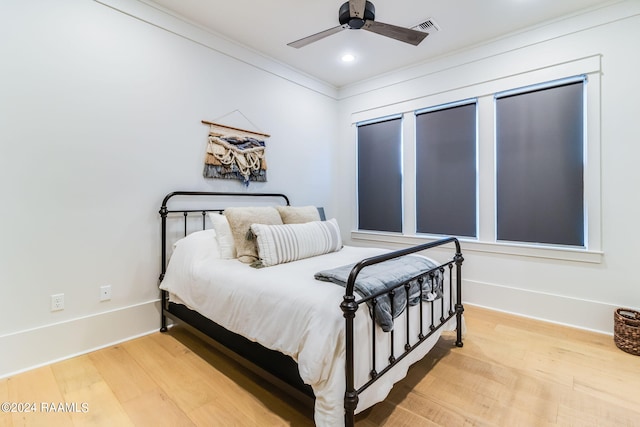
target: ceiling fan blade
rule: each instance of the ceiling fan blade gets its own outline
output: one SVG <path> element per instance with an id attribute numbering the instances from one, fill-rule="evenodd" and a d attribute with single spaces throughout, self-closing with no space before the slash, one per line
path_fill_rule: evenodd
<path id="1" fill-rule="evenodd" d="M 300 48 L 329 36 L 333 34 L 337 33 L 347 28 L 347 25 L 340 25 L 312 35 L 298 40 L 287 44 L 287 45 L 296 48 Z"/>
<path id="2" fill-rule="evenodd" d="M 351 17 L 357 18 L 364 19 L 365 8 L 366 0 L 349 0 L 350 14 Z"/>
<path id="3" fill-rule="evenodd" d="M 429 35 L 426 33 L 410 29 L 376 21 L 367 20 L 362 28 L 363 29 L 404 42 L 417 46 L 421 41 Z"/>

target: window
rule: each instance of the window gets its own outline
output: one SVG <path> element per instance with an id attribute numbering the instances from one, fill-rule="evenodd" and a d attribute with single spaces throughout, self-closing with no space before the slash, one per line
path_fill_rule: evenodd
<path id="1" fill-rule="evenodd" d="M 557 82 L 552 86 L 534 88 L 497 94 L 495 98 L 496 130 L 496 220 L 497 240 L 575 246 L 585 246 L 584 163 L 584 78 L 571 81 Z"/>
<path id="2" fill-rule="evenodd" d="M 416 232 L 421 233 L 473 237 L 477 237 L 477 185 L 476 148 L 477 144 L 476 103 L 467 103 L 440 107 L 416 113 Z"/>
<path id="3" fill-rule="evenodd" d="M 363 145 L 358 147 L 356 163 L 363 169 L 363 162 L 374 166 L 373 177 L 356 176 L 353 194 L 359 206 L 354 216 L 352 238 L 359 241 L 404 244 L 454 235 L 464 241 L 467 249 L 481 252 L 595 263 L 602 263 L 602 202 L 600 120 L 601 112 L 601 57 L 593 56 L 524 72 L 495 67 L 495 78 L 474 82 L 475 76 L 468 75 L 437 88 L 432 94 L 351 113 L 358 139 L 365 143 L 374 136 L 364 132 L 379 133 L 385 123 L 393 128 L 394 148 L 374 161 L 364 159 Z M 390 188 L 371 183 L 378 173 L 397 176 L 393 185 L 390 177 L 385 178 Z M 384 224 L 375 223 L 368 215 L 386 215 Z M 371 190 L 366 197 L 363 188 L 368 185 Z"/>
<path id="4" fill-rule="evenodd" d="M 402 149 L 401 145 L 402 137 L 401 129 L 402 121 L 401 117 L 360 125 L 357 129 L 357 153 L 358 229 L 363 230 L 397 232 L 402 232 Z"/>

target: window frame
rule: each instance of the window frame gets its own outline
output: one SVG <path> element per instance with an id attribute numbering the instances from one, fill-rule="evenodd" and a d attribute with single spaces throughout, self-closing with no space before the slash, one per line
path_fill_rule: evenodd
<path id="1" fill-rule="evenodd" d="M 494 184 L 496 209 L 494 216 L 495 224 L 495 236 L 494 238 L 497 243 L 520 244 L 535 245 L 535 246 L 586 249 L 588 242 L 587 211 L 586 194 L 587 190 L 585 182 L 585 161 L 587 149 L 587 115 L 586 111 L 587 97 L 587 88 L 588 80 L 585 75 L 578 75 L 511 89 L 495 93 L 493 98 L 494 116 L 494 132 L 495 168 L 494 172 L 495 178 Z M 581 208 L 582 220 L 582 235 L 583 243 L 579 245 L 556 243 L 547 243 L 522 240 L 499 239 L 498 196 L 499 187 L 498 182 L 498 154 L 497 150 L 498 146 L 498 101 L 505 98 L 532 93 L 538 91 L 559 88 L 560 87 L 581 83 L 582 95 L 582 104 L 581 108 L 582 118 L 582 135 L 581 148 L 582 154 L 581 158 L 582 166 L 582 204 Z"/>
<path id="2" fill-rule="evenodd" d="M 432 106 L 473 98 L 478 100 L 478 235 L 477 239 L 459 238 L 467 251 L 503 255 L 508 257 L 549 259 L 591 263 L 602 263 L 604 255 L 602 244 L 601 161 L 601 57 L 596 55 L 541 66 L 534 69 L 519 68 L 517 63 L 510 67 L 497 68 L 475 80 L 475 73 L 467 73 L 444 77 L 432 89 L 426 88 L 422 95 L 418 94 L 410 99 L 383 102 L 379 107 L 371 107 L 351 113 L 352 129 L 356 123 L 401 113 L 404 118 L 403 141 L 415 141 L 415 130 L 412 120 L 413 112 Z M 584 248 L 564 247 L 552 245 L 503 242 L 496 242 L 495 203 L 495 115 L 493 105 L 493 94 L 511 89 L 567 78 L 584 74 L 588 80 L 585 86 L 585 116 L 584 191 L 586 232 Z M 435 240 L 440 237 L 418 235 L 413 231 L 397 234 L 365 232 L 357 229 L 357 217 L 352 210 L 352 225 L 351 238 L 355 243 L 384 246 L 413 245 Z M 412 213 L 415 209 L 414 193 L 415 189 L 411 184 L 415 171 L 414 161 L 415 157 L 414 144 L 404 143 L 404 189 L 405 230 L 415 230 L 415 220 Z"/>
<path id="3" fill-rule="evenodd" d="M 417 188 L 418 172 L 417 157 L 418 145 L 417 119 L 419 115 L 466 106 L 474 105 L 474 139 L 475 157 L 474 162 L 475 186 L 474 214 L 475 226 L 474 235 L 456 235 L 459 239 L 470 240 L 477 240 L 479 236 L 479 194 L 478 161 L 479 140 L 478 131 L 478 100 L 475 98 L 470 98 L 428 107 L 413 111 L 415 132 L 413 140 L 415 147 L 416 155 L 414 155 L 414 162 L 415 172 L 412 177 L 416 184 L 416 188 L 413 196 L 415 199 L 415 219 L 416 223 L 413 229 L 415 235 L 421 236 L 442 238 L 445 234 L 425 232 L 418 231 L 418 193 Z"/>
<path id="4" fill-rule="evenodd" d="M 403 147 L 404 143 L 403 130 L 403 116 L 398 114 L 361 122 L 356 124 L 356 185 L 356 228 L 362 232 L 403 234 L 405 232 L 404 209 L 405 196 L 404 193 L 404 174 Z M 358 156 L 360 148 L 359 131 L 360 127 L 378 124 L 395 120 L 399 120 L 400 130 L 399 151 L 400 149 L 400 168 L 399 172 L 400 176 L 400 225 L 400 231 L 374 230 L 364 229 L 360 229 L 360 180 L 360 173 L 359 166 L 360 160 Z"/>

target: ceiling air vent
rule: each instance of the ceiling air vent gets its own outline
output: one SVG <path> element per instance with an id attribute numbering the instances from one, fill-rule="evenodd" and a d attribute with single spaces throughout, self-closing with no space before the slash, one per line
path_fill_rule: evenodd
<path id="1" fill-rule="evenodd" d="M 433 19 L 434 18 L 427 18 L 427 19 L 412 27 L 410 29 L 418 31 L 422 32 L 429 33 L 440 31 L 440 29 L 438 25 Z"/>

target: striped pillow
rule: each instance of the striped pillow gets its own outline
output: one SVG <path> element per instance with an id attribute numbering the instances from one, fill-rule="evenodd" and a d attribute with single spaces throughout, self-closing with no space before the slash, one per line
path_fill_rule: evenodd
<path id="1" fill-rule="evenodd" d="M 327 221 L 316 221 L 299 224 L 267 225 L 261 224 L 252 224 L 251 229 L 256 238 L 259 260 L 254 266 L 259 267 L 266 267 L 336 251 L 343 247 L 338 224 L 334 218 Z"/>

